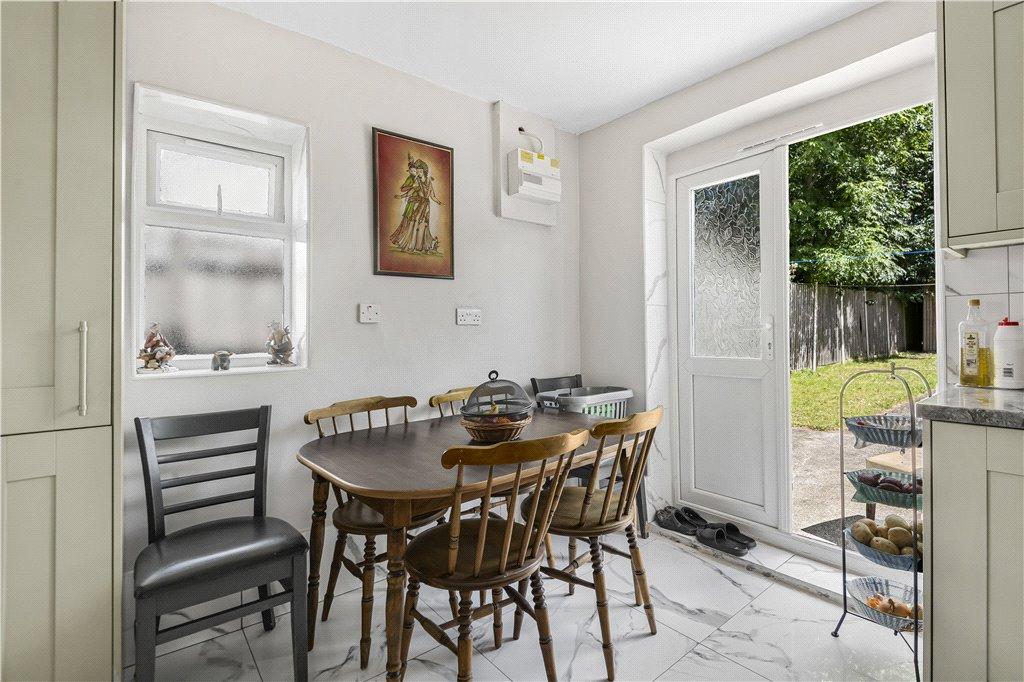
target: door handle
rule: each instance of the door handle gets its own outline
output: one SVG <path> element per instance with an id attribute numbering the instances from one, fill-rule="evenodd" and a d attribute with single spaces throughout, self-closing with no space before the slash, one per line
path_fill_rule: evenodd
<path id="1" fill-rule="evenodd" d="M 78 412 L 80 416 L 86 416 L 88 407 L 87 404 L 87 391 L 88 369 L 87 365 L 88 353 L 88 323 L 84 320 L 79 323 L 78 331 L 79 335 L 79 399 Z"/>
<path id="2" fill-rule="evenodd" d="M 766 343 L 765 354 L 766 360 L 774 360 L 774 317 L 770 315 L 765 317 L 762 327 Z"/>

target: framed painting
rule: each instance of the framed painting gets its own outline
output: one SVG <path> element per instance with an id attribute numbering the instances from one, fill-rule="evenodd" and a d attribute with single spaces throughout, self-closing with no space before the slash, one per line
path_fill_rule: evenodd
<path id="1" fill-rule="evenodd" d="M 454 279 L 453 148 L 379 129 L 373 127 L 374 237 L 375 261 L 374 274 Z"/>

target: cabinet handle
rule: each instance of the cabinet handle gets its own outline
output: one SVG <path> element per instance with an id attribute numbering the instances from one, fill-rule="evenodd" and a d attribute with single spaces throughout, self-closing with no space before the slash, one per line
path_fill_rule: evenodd
<path id="1" fill-rule="evenodd" d="M 88 374 L 87 369 L 88 347 L 88 326 L 87 322 L 83 320 L 79 324 L 78 330 L 79 334 L 79 352 L 80 356 L 79 379 L 79 399 L 78 412 L 80 416 L 86 416 L 87 412 L 87 378 Z"/>

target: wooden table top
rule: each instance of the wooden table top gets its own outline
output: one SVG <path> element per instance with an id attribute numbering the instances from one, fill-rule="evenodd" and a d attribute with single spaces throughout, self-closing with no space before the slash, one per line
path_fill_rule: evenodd
<path id="1" fill-rule="evenodd" d="M 445 470 L 441 465 L 441 456 L 448 447 L 473 444 L 458 416 L 447 416 L 326 436 L 312 441 L 302 446 L 297 456 L 299 462 L 342 489 L 362 497 L 393 499 L 431 499 L 450 495 L 455 487 L 457 468 Z M 522 433 L 521 439 L 535 439 L 589 427 L 601 420 L 586 415 L 538 409 L 534 411 L 533 420 Z M 465 467 L 464 482 L 469 490 L 477 483 L 482 490 L 486 481 L 487 467 Z M 495 484 L 497 488 L 507 477 L 510 486 L 514 478 L 515 466 L 495 467 Z M 579 453 L 573 464 L 586 464 L 594 457 L 591 453 Z M 528 473 L 524 468 L 524 480 Z"/>

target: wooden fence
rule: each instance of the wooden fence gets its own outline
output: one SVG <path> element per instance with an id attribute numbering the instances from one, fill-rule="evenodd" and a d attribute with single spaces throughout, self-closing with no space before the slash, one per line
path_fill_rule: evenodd
<path id="1" fill-rule="evenodd" d="M 841 289 L 828 286 L 790 283 L 790 369 L 815 369 L 820 366 L 856 359 L 888 356 L 907 349 L 908 325 L 907 305 L 889 292 L 866 289 Z M 923 323 L 923 351 L 935 351 L 935 331 L 927 326 L 934 326 L 934 295 L 928 294 L 924 298 Z"/>

